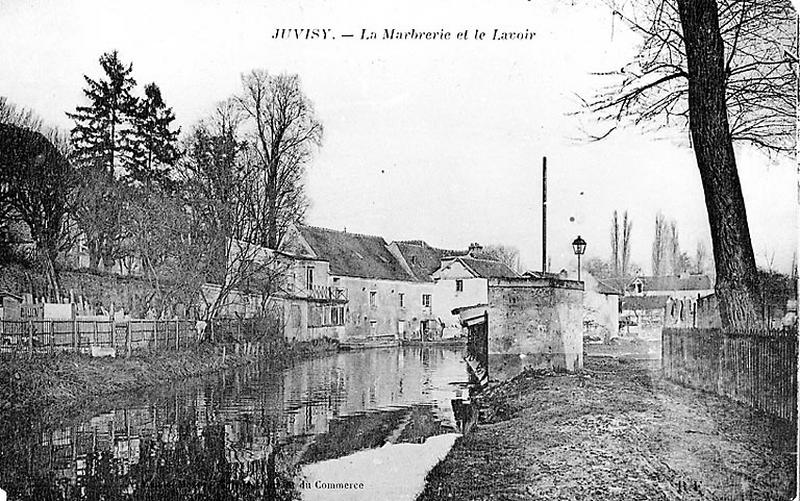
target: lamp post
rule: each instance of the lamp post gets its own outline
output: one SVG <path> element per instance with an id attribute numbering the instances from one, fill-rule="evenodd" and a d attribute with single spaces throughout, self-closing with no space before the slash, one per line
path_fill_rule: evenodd
<path id="1" fill-rule="evenodd" d="M 577 256 L 578 267 L 577 270 L 578 281 L 581 280 L 580 276 L 581 268 L 580 264 L 581 256 L 585 251 L 586 246 L 586 242 L 582 239 L 580 235 L 572 242 L 574 252 Z"/>

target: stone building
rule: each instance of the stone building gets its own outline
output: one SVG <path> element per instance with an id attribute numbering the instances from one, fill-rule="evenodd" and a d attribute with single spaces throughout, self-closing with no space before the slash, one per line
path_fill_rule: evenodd
<path id="1" fill-rule="evenodd" d="M 667 302 L 671 301 L 668 295 L 654 296 L 626 296 L 620 299 L 620 335 L 628 337 L 638 337 L 644 339 L 660 339 L 665 320 Z"/>
<path id="2" fill-rule="evenodd" d="M 330 306 L 336 320 L 342 323 L 334 332 L 344 345 L 357 346 L 395 344 L 401 341 L 433 341 L 448 337 L 458 337 L 463 330 L 452 312 L 453 308 L 488 301 L 487 279 L 495 277 L 518 277 L 516 273 L 502 263 L 481 257 L 481 247 L 476 244 L 463 251 L 435 248 L 420 240 L 387 243 L 384 237 L 299 225 L 289 229 L 281 253 L 295 259 L 293 275 L 305 277 L 297 285 L 297 292 L 306 291 L 318 284 L 329 289 L 344 299 L 343 303 Z M 306 321 L 299 303 L 294 309 L 301 311 L 287 324 L 302 329 Z M 327 315 L 323 306 L 323 318 Z"/>
<path id="3" fill-rule="evenodd" d="M 464 251 L 436 248 L 420 240 L 411 241 L 393 242 L 389 245 L 389 249 L 401 265 L 417 282 L 429 284 L 431 293 L 429 302 L 432 313 L 436 320 L 437 325 L 435 330 L 427 329 L 420 331 L 420 335 L 417 339 L 431 338 L 433 336 L 447 338 L 455 337 L 461 334 L 462 330 L 459 324 L 452 325 L 451 318 L 452 303 L 437 282 L 434 276 L 444 260 L 451 259 L 456 256 L 468 256 L 470 251 Z M 476 303 L 461 303 L 463 305 Z"/>
<path id="4" fill-rule="evenodd" d="M 456 308 L 453 314 L 458 314 L 461 322 L 469 331 L 468 347 L 470 354 L 467 360 L 474 374 L 479 375 L 488 369 L 489 378 L 498 380 L 511 378 L 526 369 L 543 369 L 573 371 L 580 370 L 583 365 L 583 343 L 582 328 L 583 306 L 583 282 L 553 278 L 496 278 L 488 280 L 488 303 L 469 307 Z"/>
<path id="5" fill-rule="evenodd" d="M 432 275 L 435 282 L 436 314 L 444 323 L 444 337 L 453 337 L 461 334 L 462 329 L 458 315 L 453 314 L 453 310 L 462 307 L 480 304 L 487 304 L 489 300 L 489 280 L 494 279 L 511 279 L 521 277 L 505 264 L 497 261 L 476 258 L 469 255 L 445 258 L 438 269 Z"/>
<path id="6" fill-rule="evenodd" d="M 585 289 L 584 296 L 584 310 L 583 325 L 584 335 L 591 339 L 606 342 L 619 335 L 620 307 L 621 292 L 603 281 L 586 272 L 584 276 Z"/>
<path id="7" fill-rule="evenodd" d="M 405 268 L 389 249 L 388 243 L 381 237 L 307 226 L 298 226 L 291 230 L 289 240 L 294 254 L 305 258 L 328 263 L 327 276 L 328 284 L 335 290 L 343 292 L 347 299 L 344 309 L 344 328 L 340 339 L 343 343 L 356 345 L 384 341 L 390 344 L 404 338 L 418 337 L 427 333 L 440 331 L 440 325 L 433 311 L 433 283 L 416 277 Z"/>

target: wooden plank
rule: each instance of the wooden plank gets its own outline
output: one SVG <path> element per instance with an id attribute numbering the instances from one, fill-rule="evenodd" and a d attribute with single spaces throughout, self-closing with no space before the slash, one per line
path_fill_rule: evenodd
<path id="1" fill-rule="evenodd" d="M 126 328 L 126 336 L 125 340 L 126 350 L 126 358 L 130 357 L 131 351 L 131 338 L 132 334 L 131 327 L 131 321 L 130 319 L 127 323 Z"/>

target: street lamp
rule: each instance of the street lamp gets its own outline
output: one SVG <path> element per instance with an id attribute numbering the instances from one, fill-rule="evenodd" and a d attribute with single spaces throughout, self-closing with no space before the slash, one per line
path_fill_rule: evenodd
<path id="1" fill-rule="evenodd" d="M 580 263 L 581 255 L 584 254 L 586 246 L 586 242 L 582 239 L 580 235 L 572 242 L 574 252 L 577 256 L 578 262 L 577 275 L 578 273 L 578 281 L 580 281 Z"/>

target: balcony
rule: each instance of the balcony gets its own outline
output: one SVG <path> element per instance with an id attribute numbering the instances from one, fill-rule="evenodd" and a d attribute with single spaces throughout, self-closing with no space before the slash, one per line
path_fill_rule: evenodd
<path id="1" fill-rule="evenodd" d="M 314 285 L 309 288 L 300 288 L 296 287 L 289 290 L 289 294 L 294 297 L 305 299 L 312 301 L 332 303 L 345 303 L 348 301 L 346 291 L 345 289 L 319 285 Z"/>

